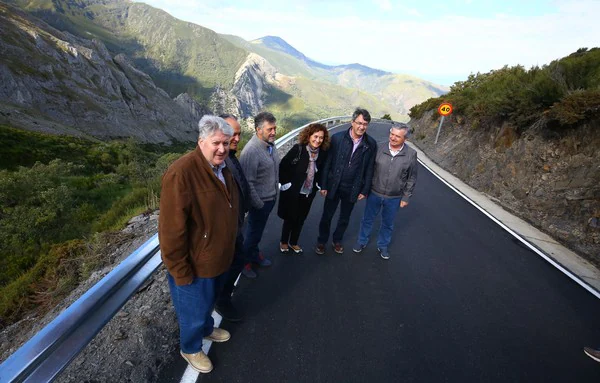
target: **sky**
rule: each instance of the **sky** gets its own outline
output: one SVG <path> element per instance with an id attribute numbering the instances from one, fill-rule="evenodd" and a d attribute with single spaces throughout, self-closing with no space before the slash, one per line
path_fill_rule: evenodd
<path id="1" fill-rule="evenodd" d="M 374 68 L 397 73 L 414 75 L 438 84 L 450 86 L 455 82 L 465 80 L 470 74 L 483 73 L 506 66 L 522 65 L 526 68 L 544 65 L 584 47 L 590 48 L 600 46 L 600 0 L 442 0 L 363 0 L 357 1 L 295 0 L 290 2 L 278 0 L 180 0 L 144 0 L 143 2 L 166 11 L 177 18 L 203 26 L 222 34 L 236 35 L 248 41 L 270 35 L 280 37 L 313 60 L 330 65 L 358 63 Z"/>

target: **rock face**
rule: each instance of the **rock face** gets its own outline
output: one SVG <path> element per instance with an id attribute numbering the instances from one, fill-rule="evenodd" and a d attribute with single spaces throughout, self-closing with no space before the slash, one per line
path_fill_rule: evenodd
<path id="1" fill-rule="evenodd" d="M 236 74 L 232 93 L 236 96 L 239 103 L 239 109 L 242 116 L 248 116 L 253 115 L 260 111 L 264 105 L 264 91 L 269 83 L 273 83 L 277 71 L 267 60 L 251 52 L 244 63 L 239 69 Z"/>
<path id="2" fill-rule="evenodd" d="M 195 139 L 198 116 L 207 112 L 190 98 L 176 102 L 170 98 L 166 92 L 156 86 L 149 76 L 135 68 L 123 53 L 112 57 L 101 41 L 81 39 L 66 32 L 60 32 L 38 19 L 9 6 L 0 3 L 0 122 L 21 128 L 51 133 L 98 137 L 104 139 L 131 137 L 142 142 L 166 143 L 173 141 L 187 141 Z"/>
<path id="3" fill-rule="evenodd" d="M 192 116 L 192 121 L 199 121 L 203 115 L 212 113 L 209 109 L 203 106 L 198 103 L 191 97 L 186 93 L 182 93 L 173 100 L 182 108 L 188 113 Z"/>
<path id="4" fill-rule="evenodd" d="M 460 116 L 455 116 L 445 121 L 437 146 L 434 142 L 439 121 L 431 111 L 418 120 L 410 120 L 410 126 L 415 129 L 411 140 L 433 160 L 479 191 L 486 193 L 498 200 L 503 207 L 531 223 L 557 240 L 582 255 L 596 265 L 600 265 L 600 228 L 598 224 L 600 213 L 600 131 L 597 121 L 574 129 L 557 132 L 533 126 L 520 136 L 515 128 L 506 124 L 499 127 L 472 127 Z"/>

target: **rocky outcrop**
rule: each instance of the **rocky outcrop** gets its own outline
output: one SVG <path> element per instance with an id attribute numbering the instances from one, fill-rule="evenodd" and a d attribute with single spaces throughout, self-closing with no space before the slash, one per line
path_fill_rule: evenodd
<path id="1" fill-rule="evenodd" d="M 504 208 L 521 217 L 594 263 L 600 266 L 600 152 L 600 130 L 598 121 L 577 128 L 553 131 L 540 124 L 533 126 L 522 134 L 509 124 L 493 127 L 473 127 L 463 117 L 454 115 L 444 123 L 438 143 L 434 145 L 439 119 L 431 112 L 427 112 L 421 119 L 409 121 L 414 131 L 412 141 L 439 165 L 453 173 L 474 188 L 495 198 Z"/>
<path id="2" fill-rule="evenodd" d="M 211 112 L 209 109 L 201 105 L 197 102 L 190 96 L 186 93 L 182 93 L 173 100 L 188 113 L 192 116 L 193 121 L 198 121 L 206 114 L 210 114 Z"/>
<path id="3" fill-rule="evenodd" d="M 235 76 L 235 80 L 232 92 L 238 100 L 240 113 L 243 117 L 253 115 L 260 111 L 264 105 L 266 92 L 264 91 L 268 88 L 269 84 L 274 82 L 277 71 L 265 58 L 251 52 L 244 63 L 238 70 Z"/>
<path id="4" fill-rule="evenodd" d="M 224 114 L 225 113 L 240 116 L 240 112 L 239 103 L 238 99 L 232 94 L 221 87 L 217 85 L 213 91 L 210 98 L 209 104 L 214 111 L 216 115 Z"/>
<path id="5" fill-rule="evenodd" d="M 200 107 L 190 107 L 192 99 L 185 106 L 172 100 L 166 92 L 156 86 L 148 75 L 134 67 L 126 56 L 120 54 L 112 57 L 101 41 L 81 39 L 66 32 L 60 32 L 40 20 L 7 5 L 0 4 L 0 123 L 43 132 L 97 137 L 102 139 L 131 138 L 145 142 L 165 143 L 173 141 L 187 141 L 195 139 L 198 115 L 205 111 Z"/>

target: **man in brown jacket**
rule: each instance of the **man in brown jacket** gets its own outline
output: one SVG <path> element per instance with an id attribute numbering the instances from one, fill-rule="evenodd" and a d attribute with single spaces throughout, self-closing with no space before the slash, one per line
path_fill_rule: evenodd
<path id="1" fill-rule="evenodd" d="M 203 338 L 215 342 L 224 342 L 230 339 L 229 332 L 215 327 L 211 314 L 223 281 L 223 276 L 231 265 L 236 241 L 239 200 L 237 187 L 230 172 L 225 163 L 233 130 L 223 119 L 215 116 L 203 116 L 199 123 L 199 136 L 197 148 L 174 162 L 164 174 L 162 181 L 159 222 L 159 238 L 162 259 L 166 267 L 171 295 L 179 323 L 181 354 L 195 371 L 209 373 L 213 367 L 211 361 L 202 350 Z"/>

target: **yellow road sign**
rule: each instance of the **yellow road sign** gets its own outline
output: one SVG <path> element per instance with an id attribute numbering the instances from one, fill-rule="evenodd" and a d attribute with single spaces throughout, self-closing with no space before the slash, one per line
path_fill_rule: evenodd
<path id="1" fill-rule="evenodd" d="M 447 116 L 451 114 L 453 110 L 452 105 L 449 103 L 442 103 L 438 108 L 438 113 L 443 116 Z"/>

